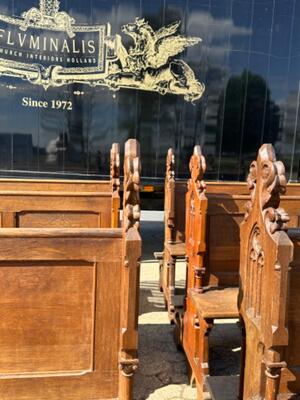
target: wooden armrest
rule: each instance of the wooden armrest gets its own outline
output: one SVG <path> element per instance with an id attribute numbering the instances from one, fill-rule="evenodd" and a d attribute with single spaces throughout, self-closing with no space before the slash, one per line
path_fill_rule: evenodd
<path id="1" fill-rule="evenodd" d="M 178 257 L 185 257 L 186 252 L 185 243 L 179 242 L 181 243 L 167 243 L 166 242 L 165 247 L 170 254 L 171 256 Z"/>
<path id="2" fill-rule="evenodd" d="M 201 318 L 209 318 L 213 319 L 216 318 L 220 319 L 237 318 L 239 316 L 237 304 L 238 288 L 227 288 L 221 289 L 215 288 L 217 289 L 210 289 L 205 292 L 200 294 L 190 290 L 189 294 L 196 308 L 198 316 Z"/>
<path id="3" fill-rule="evenodd" d="M 239 384 L 240 376 L 207 376 L 205 382 L 207 389 L 211 395 L 212 400 L 237 400 L 239 392 Z"/>

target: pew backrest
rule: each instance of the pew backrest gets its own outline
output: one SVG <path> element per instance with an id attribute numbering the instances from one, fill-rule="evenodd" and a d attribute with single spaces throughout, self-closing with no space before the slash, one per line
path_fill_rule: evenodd
<path id="1" fill-rule="evenodd" d="M 205 182 L 202 180 L 206 169 L 206 164 L 204 156 L 202 154 L 200 146 L 195 146 L 189 165 L 191 176 L 188 182 L 188 190 L 186 194 L 186 210 L 185 214 L 186 226 L 186 232 L 185 236 L 186 240 L 186 254 L 188 263 L 187 282 L 187 288 L 189 288 L 197 291 L 201 291 L 203 287 L 204 256 L 206 251 L 206 233 L 207 211 L 207 198 L 205 194 Z"/>
<path id="2" fill-rule="evenodd" d="M 246 335 L 246 354 L 243 371 L 242 390 L 244 399 L 261 398 L 268 400 L 276 399 L 279 392 L 280 373 L 285 364 L 283 354 L 289 343 L 288 324 L 288 317 L 289 266 L 293 256 L 293 244 L 285 230 L 287 229 L 288 215 L 280 206 L 280 195 L 286 191 L 286 181 L 283 163 L 276 161 L 274 149 L 271 145 L 263 145 L 259 151 L 257 161 L 251 164 L 248 182 L 251 193 L 251 198 L 247 205 L 245 218 L 240 227 L 241 246 L 240 251 L 240 287 L 238 304 Z"/>
<path id="3" fill-rule="evenodd" d="M 249 190 L 246 183 L 225 182 L 221 185 L 206 183 L 206 195 L 208 200 L 206 237 L 207 247 L 205 258 L 205 271 L 204 286 L 237 286 L 239 281 L 240 246 L 239 227 L 244 217 L 246 204 L 249 200 Z M 290 217 L 288 224 L 289 227 L 300 227 L 300 184 L 287 184 L 287 193 L 282 196 L 281 203 L 282 207 L 286 210 Z"/>
<path id="4" fill-rule="evenodd" d="M 126 143 L 125 151 L 124 172 L 123 228 L 90 228 L 0 228 L 0 303 L 2 311 L 0 329 L 0 399 L 5 400 L 40 400 L 76 399 L 80 400 L 109 399 L 132 400 L 132 377 L 137 367 L 137 332 L 139 277 L 139 261 L 141 253 L 141 240 L 139 232 L 140 206 L 139 196 L 140 178 L 139 148 L 136 141 L 131 140 Z"/>
<path id="5" fill-rule="evenodd" d="M 293 256 L 289 268 L 288 291 L 288 295 L 286 309 L 287 316 L 288 344 L 283 350 L 282 360 L 286 365 L 281 372 L 279 392 L 281 394 L 290 396 L 294 394 L 300 395 L 300 312 L 299 306 L 300 298 L 300 228 L 296 229 L 288 229 L 288 235 L 293 244 Z"/>
<path id="6" fill-rule="evenodd" d="M 171 147 L 167 152 L 166 165 L 165 187 L 164 208 L 165 232 L 165 243 L 184 243 L 185 239 L 185 217 L 184 213 L 185 207 L 186 184 L 181 182 L 177 182 L 175 176 L 175 155 L 174 151 Z"/>
<path id="7" fill-rule="evenodd" d="M 120 184 L 120 153 L 118 144 L 113 144 L 111 151 L 110 173 L 111 177 L 110 181 L 40 180 L 0 179 L 0 222 L 2 227 L 51 227 L 55 228 L 64 227 L 78 228 L 115 227 L 119 227 L 119 216 L 120 198 L 119 194 Z"/>

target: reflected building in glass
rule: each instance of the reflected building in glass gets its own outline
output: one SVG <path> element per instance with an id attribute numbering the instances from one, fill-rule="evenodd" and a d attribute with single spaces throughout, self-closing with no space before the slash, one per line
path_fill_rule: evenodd
<path id="1" fill-rule="evenodd" d="M 179 20 L 178 34 L 187 37 L 202 38 L 201 42 L 187 47 L 175 57 L 180 60 L 179 66 L 188 65 L 198 81 L 205 84 L 205 94 L 193 103 L 185 100 L 183 95 L 121 87 L 115 92 L 112 85 L 89 85 L 80 81 L 47 88 L 13 76 L 0 75 L 0 153 L 1 176 L 51 176 L 93 178 L 109 174 L 109 149 L 113 142 L 123 143 L 130 137 L 138 138 L 141 143 L 144 181 L 163 182 L 167 149 L 173 146 L 177 160 L 177 176 L 185 179 L 188 175 L 188 161 L 194 145 L 200 144 L 207 159 L 207 179 L 244 180 L 251 160 L 262 143 L 268 142 L 274 145 L 278 155 L 285 163 L 289 180 L 299 180 L 300 162 L 299 102 L 300 98 L 300 3 L 294 0 L 161 0 L 146 1 L 142 0 L 86 0 L 62 0 L 59 6 L 81 26 L 111 26 L 110 38 L 119 38 L 127 50 L 134 45 L 134 40 L 121 31 L 124 25 L 133 24 L 137 18 L 144 18 L 155 32 Z M 0 7 L 0 15 L 20 17 L 25 11 L 38 6 L 38 0 L 3 0 Z M 24 97 L 49 103 L 49 108 L 23 107 Z M 57 101 L 72 104 L 70 109 L 59 108 Z M 85 49 L 82 45 L 77 57 L 82 57 Z M 147 74 L 156 74 L 155 69 L 148 69 Z M 25 32 L 16 27 L 15 34 Z M 2 23 L 1 30 L 9 29 Z M 115 48 L 108 53 L 111 58 Z M 140 42 L 140 50 L 146 43 Z M 0 37 L 0 60 L 2 43 Z"/>

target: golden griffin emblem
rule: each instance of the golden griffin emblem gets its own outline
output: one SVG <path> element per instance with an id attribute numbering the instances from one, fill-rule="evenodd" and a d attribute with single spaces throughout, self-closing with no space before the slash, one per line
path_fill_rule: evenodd
<path id="1" fill-rule="evenodd" d="M 135 22 L 124 25 L 122 31 L 133 39 L 135 45 L 127 50 L 123 44 L 121 36 L 117 34 L 113 37 L 106 39 L 106 43 L 109 48 L 113 50 L 115 57 L 109 68 L 109 74 L 106 81 L 110 88 L 117 90 L 121 87 L 135 88 L 150 91 L 156 91 L 163 95 L 167 93 L 171 93 L 185 96 L 185 100 L 193 102 L 200 99 L 206 87 L 196 79 L 193 71 L 185 61 L 173 58 L 188 47 L 198 44 L 202 39 L 194 37 L 187 37 L 177 34 L 180 22 L 175 22 L 155 32 L 146 20 L 137 18 Z"/>

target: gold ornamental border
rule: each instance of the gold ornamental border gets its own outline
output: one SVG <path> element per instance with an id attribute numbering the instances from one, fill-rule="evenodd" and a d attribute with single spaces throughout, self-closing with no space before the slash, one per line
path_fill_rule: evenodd
<path id="1" fill-rule="evenodd" d="M 92 87 L 99 86 L 105 86 L 114 92 L 124 88 L 156 92 L 162 95 L 171 94 L 183 96 L 186 101 L 193 103 L 201 98 L 205 90 L 205 85 L 198 81 L 191 66 L 183 60 L 176 57 L 188 48 L 196 45 L 202 41 L 200 37 L 187 36 L 180 34 L 179 29 L 181 21 L 176 21 L 155 31 L 146 19 L 138 18 L 122 27 L 122 33 L 132 38 L 133 45 L 129 46 L 124 44 L 121 35 L 117 33 L 111 37 L 111 27 L 109 23 L 100 25 L 76 25 L 75 19 L 66 12 L 60 10 L 60 0 L 39 0 L 39 8 L 33 7 L 26 11 L 19 17 L 0 15 L 0 21 L 16 26 L 23 31 L 29 29 L 42 29 L 50 31 L 63 32 L 71 39 L 75 37 L 76 33 L 93 32 L 99 34 L 98 66 L 67 67 L 57 64 L 45 66 L 38 62 L 30 63 L 9 60 L 0 58 L 0 75 L 20 78 L 34 84 L 43 86 L 45 89 L 75 83 L 87 84 Z"/>
<path id="2" fill-rule="evenodd" d="M 106 25 L 82 26 L 76 25 L 72 26 L 73 33 L 78 33 L 91 32 L 95 33 L 99 32 L 99 42 L 98 65 L 95 67 L 65 67 L 58 65 L 53 65 L 48 67 L 44 67 L 40 64 L 36 63 L 27 63 L 3 59 L 0 58 L 0 75 L 4 75 L 21 79 L 26 80 L 33 84 L 41 85 L 46 89 L 49 87 L 57 87 L 74 83 L 85 83 L 93 86 L 106 75 L 108 66 L 106 62 L 105 45 L 105 37 L 111 33 L 111 27 L 108 22 Z M 0 21 L 8 23 L 12 25 L 19 26 L 23 25 L 23 20 L 1 15 L 0 16 Z M 57 29 L 53 29 L 47 28 L 50 30 L 57 31 Z"/>

